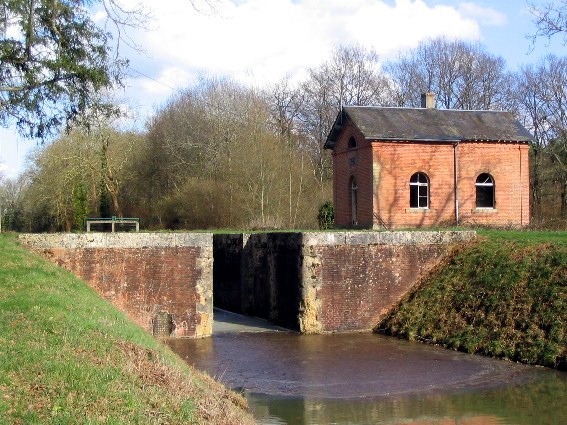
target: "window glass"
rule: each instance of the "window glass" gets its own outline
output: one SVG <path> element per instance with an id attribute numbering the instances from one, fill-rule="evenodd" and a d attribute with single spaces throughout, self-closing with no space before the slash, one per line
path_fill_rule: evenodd
<path id="1" fill-rule="evenodd" d="M 348 149 L 352 149 L 357 147 L 356 139 L 354 137 L 350 137 L 348 144 Z"/>
<path id="2" fill-rule="evenodd" d="M 482 173 L 477 177 L 476 182 L 476 208 L 494 208 L 495 203 L 494 192 L 494 181 L 491 175 L 487 173 Z"/>
<path id="3" fill-rule="evenodd" d="M 429 179 L 425 173 L 418 172 L 412 175 L 410 179 L 410 208 L 429 208 Z"/>

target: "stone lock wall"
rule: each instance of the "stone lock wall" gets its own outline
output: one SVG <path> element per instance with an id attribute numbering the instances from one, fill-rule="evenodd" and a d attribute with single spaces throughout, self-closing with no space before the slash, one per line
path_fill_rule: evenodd
<path id="1" fill-rule="evenodd" d="M 391 231 L 385 232 L 325 232 L 238 234 L 160 233 L 20 234 L 21 243 L 83 279 L 99 293 L 147 330 L 159 336 L 202 337 L 212 334 L 213 298 L 216 306 L 227 310 L 264 318 L 284 327 L 306 333 L 315 333 L 371 330 L 417 281 L 421 275 L 439 261 L 453 244 L 473 238 L 476 232 Z"/>
<path id="2" fill-rule="evenodd" d="M 213 258 L 211 234 L 179 233 L 114 233 L 91 233 L 87 234 L 20 234 L 20 240 L 23 245 L 45 256 L 55 263 L 65 268 L 84 280 L 102 296 L 123 311 L 133 320 L 149 331 L 161 336 L 198 337 L 207 336 L 212 333 L 212 272 Z"/>
<path id="3" fill-rule="evenodd" d="M 228 310 L 264 318 L 285 327 L 307 333 L 371 330 L 417 281 L 421 275 L 445 256 L 453 244 L 470 239 L 476 234 L 472 231 L 455 232 L 332 232 L 281 233 L 250 235 L 214 235 L 215 252 L 224 252 L 226 256 L 215 256 L 215 305 Z"/>
<path id="4" fill-rule="evenodd" d="M 226 310 L 263 318 L 290 329 L 299 330 L 298 318 L 301 292 L 302 233 L 264 233 L 262 234 L 214 234 L 214 298 L 215 306 Z"/>
<path id="5" fill-rule="evenodd" d="M 302 294 L 299 319 L 301 331 L 307 333 L 371 330 L 398 301 L 410 290 L 423 274 L 439 262 L 448 252 L 454 244 L 473 238 L 475 231 L 439 232 L 395 231 L 397 232 L 384 232 L 305 233 L 303 239 L 303 271 Z"/>

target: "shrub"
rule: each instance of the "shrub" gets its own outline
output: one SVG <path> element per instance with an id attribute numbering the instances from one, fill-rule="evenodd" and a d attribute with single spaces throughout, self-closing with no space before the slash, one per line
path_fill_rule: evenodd
<path id="1" fill-rule="evenodd" d="M 320 207 L 318 211 L 318 218 L 319 228 L 323 230 L 330 229 L 334 228 L 334 209 L 332 201 L 325 201 Z"/>

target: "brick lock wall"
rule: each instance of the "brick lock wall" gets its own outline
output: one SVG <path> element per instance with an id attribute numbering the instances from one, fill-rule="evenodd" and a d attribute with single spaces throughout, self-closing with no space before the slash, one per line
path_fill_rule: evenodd
<path id="1" fill-rule="evenodd" d="M 366 141 L 352 123 L 347 123 L 333 153 L 335 218 L 337 227 L 351 227 L 350 177 L 355 176 L 358 184 L 359 210 L 359 226 L 381 228 L 381 221 L 389 228 L 422 227 L 456 224 L 454 178 L 454 145 L 445 143 Z M 529 147 L 518 143 L 460 142 L 458 148 L 458 176 L 459 224 L 505 226 L 524 226 L 529 224 Z M 410 177 L 417 172 L 424 172 L 430 179 L 430 198 L 429 209 L 410 209 Z M 495 184 L 495 208 L 491 210 L 476 209 L 476 179 L 480 173 L 492 174 Z M 348 139 L 353 136 L 357 138 L 360 147 L 351 151 L 347 147 Z M 355 156 L 356 165 L 352 164 Z"/>
<path id="2" fill-rule="evenodd" d="M 167 333 L 165 328 L 169 328 L 172 336 L 189 337 L 208 336 L 212 331 L 212 246 L 169 246 L 172 235 L 140 234 L 139 238 L 132 234 L 111 236 L 85 234 L 79 235 L 22 235 L 23 244 L 32 248 L 85 281 L 103 297 L 125 313 L 134 321 L 147 330 L 163 336 Z M 95 243 L 84 242 L 89 238 L 96 238 Z M 138 247 L 137 241 L 142 238 L 150 240 L 142 242 Z M 180 238 L 179 233 L 172 238 Z"/>
<path id="3" fill-rule="evenodd" d="M 363 249 L 355 245 L 343 245 L 332 247 L 321 247 L 318 252 L 322 259 L 322 278 L 324 283 L 321 288 L 319 294 L 322 304 L 320 319 L 323 331 L 343 331 L 372 329 L 393 305 L 397 303 L 415 283 L 422 273 L 436 263 L 447 251 L 447 245 L 399 245 L 395 246 L 381 245 L 368 246 Z"/>
<path id="4" fill-rule="evenodd" d="M 196 284 L 200 276 L 200 271 L 196 266 L 196 261 L 200 254 L 200 247 L 175 247 L 173 248 L 95 248 L 73 249 L 62 248 L 49 250 L 46 254 L 54 261 L 88 283 L 102 296 L 125 312 L 140 325 L 149 331 L 152 327 L 152 320 L 158 311 L 165 311 L 171 315 L 175 327 L 174 332 L 176 336 L 195 336 L 200 319 L 196 306 L 198 302 Z"/>
<path id="5" fill-rule="evenodd" d="M 223 307 L 270 320 L 285 327 L 308 333 L 370 330 L 380 319 L 415 283 L 421 274 L 438 261 L 448 250 L 450 245 L 474 237 L 474 232 L 318 232 L 224 235 L 201 235 L 167 234 L 115 235 L 21 235 L 20 239 L 24 245 L 42 253 L 87 282 L 102 296 L 127 313 L 129 317 L 154 334 L 165 335 L 173 330 L 172 336 L 209 336 L 212 330 L 213 282 L 213 251 L 214 255 L 215 298 Z"/>
<path id="6" fill-rule="evenodd" d="M 307 333 L 358 331 L 369 330 L 376 326 L 388 311 L 408 292 L 424 273 L 440 261 L 448 252 L 453 244 L 475 237 L 473 232 L 352 232 L 323 234 L 309 233 L 304 234 L 302 286 L 302 304 L 300 310 L 300 331 Z"/>

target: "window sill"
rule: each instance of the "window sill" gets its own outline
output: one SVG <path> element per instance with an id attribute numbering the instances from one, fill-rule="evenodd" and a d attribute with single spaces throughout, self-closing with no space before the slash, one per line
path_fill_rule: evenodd
<path id="1" fill-rule="evenodd" d="M 471 213 L 476 214 L 482 214 L 487 213 L 485 214 L 497 213 L 498 211 L 497 209 L 493 208 L 476 208 L 471 210 Z"/>
<path id="2" fill-rule="evenodd" d="M 434 209 L 426 208 L 406 208 L 405 211 L 407 213 L 422 213 L 426 214 L 430 213 L 434 213 L 435 211 Z"/>

